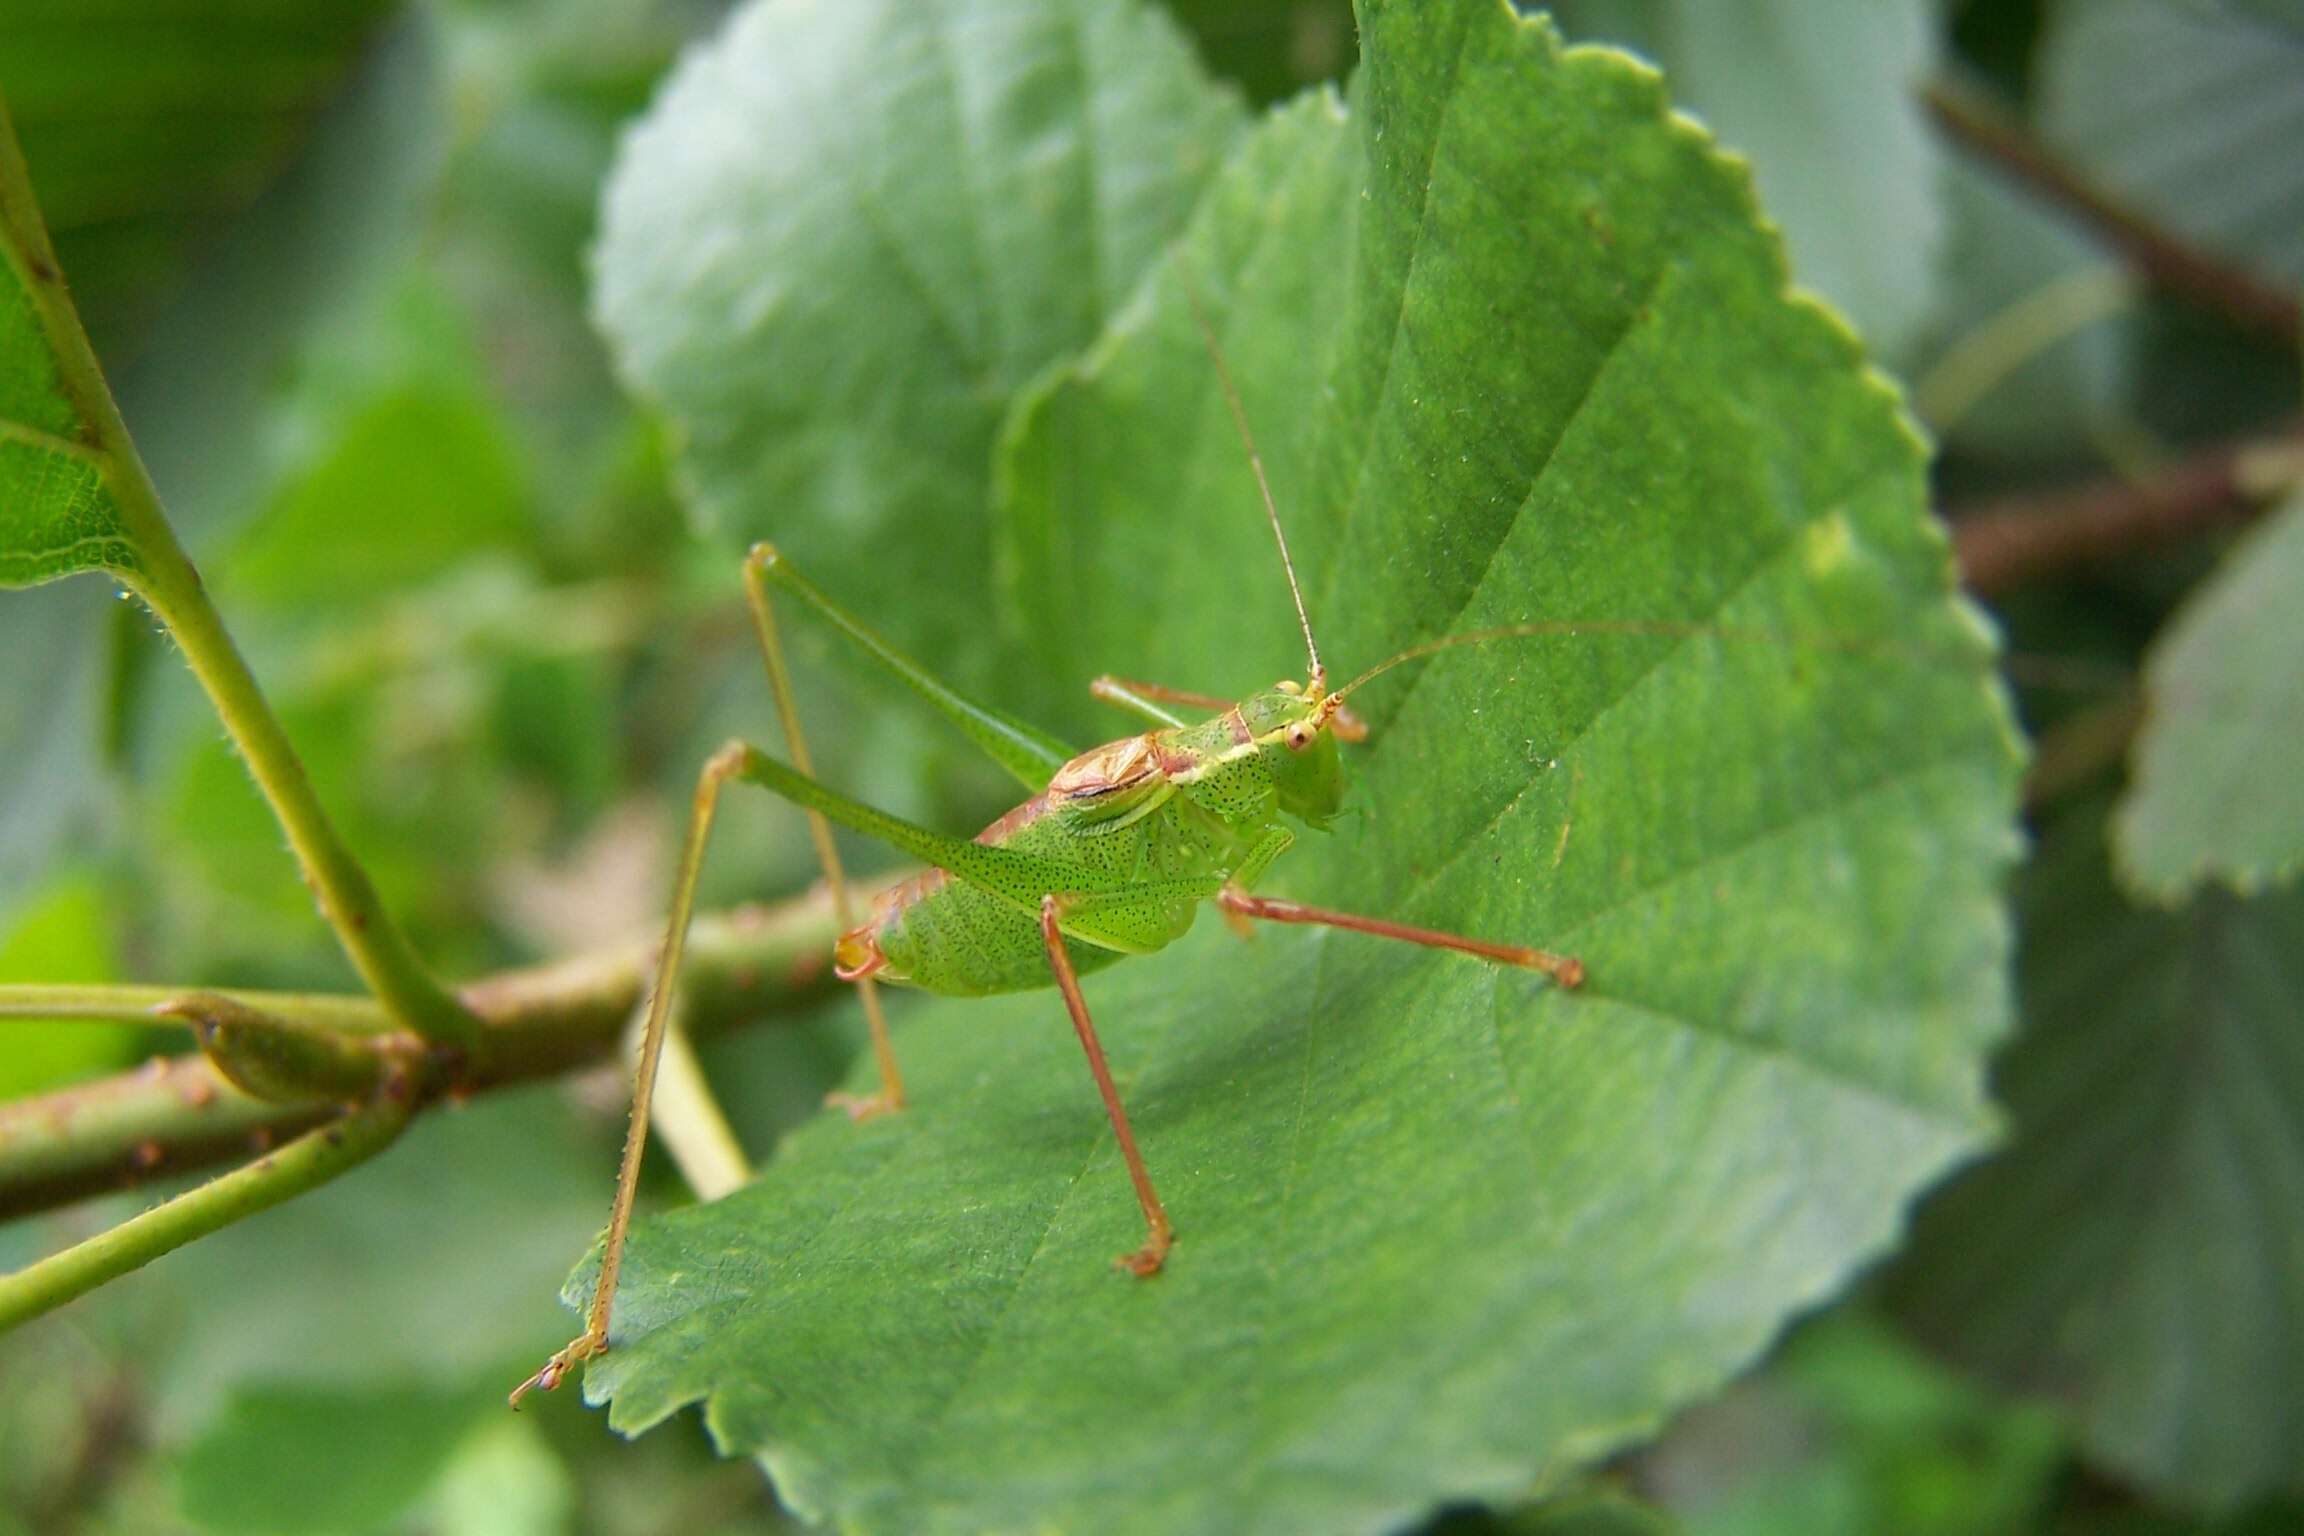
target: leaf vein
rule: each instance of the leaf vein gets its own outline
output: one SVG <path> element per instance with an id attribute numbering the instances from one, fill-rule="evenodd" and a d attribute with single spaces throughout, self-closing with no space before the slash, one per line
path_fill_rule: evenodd
<path id="1" fill-rule="evenodd" d="M 40 450 L 81 460 L 100 470 L 109 466 L 111 458 L 103 451 L 32 424 L 0 417 L 0 438 L 13 439 Z"/>
<path id="2" fill-rule="evenodd" d="M 952 1386 L 923 1418 L 914 1440 L 915 1451 L 929 1443 L 948 1421 L 963 1398 L 977 1380 L 1035 1265 L 1046 1251 L 1055 1226 L 1096 1161 L 1105 1140 L 1102 1133 L 1092 1138 L 1082 1163 L 1048 1209 L 1046 1219 L 1031 1253 L 1016 1271 L 995 1313 L 983 1327 L 964 1368 L 955 1378 Z"/>
<path id="3" fill-rule="evenodd" d="M 1460 30 L 1440 91 L 1443 104 L 1428 147 L 1414 235 L 1401 278 L 1399 295 L 1378 388 L 1369 410 L 1369 425 L 1360 445 L 1351 494 L 1344 499 L 1342 516 L 1334 530 L 1333 552 L 1328 558 L 1329 577 L 1321 595 L 1321 608 L 1330 608 L 1335 584 L 1348 562 L 1341 556 L 1366 488 L 1367 469 L 1391 387 L 1405 330 L 1406 312 L 1418 262 L 1428 238 L 1434 178 L 1456 95 L 1455 88 L 1472 35 L 1470 27 Z"/>

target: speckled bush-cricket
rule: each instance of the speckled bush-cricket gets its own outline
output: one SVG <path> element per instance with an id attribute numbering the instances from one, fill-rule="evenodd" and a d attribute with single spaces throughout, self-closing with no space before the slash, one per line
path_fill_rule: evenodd
<path id="1" fill-rule="evenodd" d="M 1307 649 L 1305 680 L 1284 679 L 1238 702 L 1148 682 L 1097 677 L 1094 696 L 1149 720 L 1155 728 L 1076 753 L 1034 728 L 955 693 L 812 585 L 771 545 L 757 544 L 743 562 L 743 583 L 790 759 L 784 762 L 739 739 L 720 748 L 702 770 L 685 839 L 661 960 L 646 1015 L 618 1189 L 584 1332 L 511 1394 L 556 1387 L 573 1366 L 604 1351 L 657 1067 L 704 852 L 721 790 L 733 780 L 759 785 L 804 808 L 840 928 L 835 973 L 858 988 L 880 1077 L 879 1093 L 842 1102 L 856 1117 L 902 1109 L 903 1086 L 877 989 L 882 982 L 967 997 L 1053 986 L 1060 992 L 1110 1120 L 1147 1226 L 1145 1243 L 1115 1262 L 1140 1278 L 1160 1272 L 1175 1236 L 1138 1146 L 1078 985 L 1079 975 L 1164 948 L 1188 932 L 1202 903 L 1212 901 L 1236 927 L 1263 921 L 1331 926 L 1539 970 L 1565 988 L 1580 984 L 1584 967 L 1573 957 L 1254 895 L 1253 886 L 1295 839 L 1282 817 L 1324 830 L 1340 811 L 1344 779 L 1336 742 L 1363 740 L 1366 729 L 1345 705 L 1352 692 L 1393 667 L 1453 646 L 1561 630 L 1561 625 L 1516 626 L 1442 638 L 1408 649 L 1331 691 L 1267 478 L 1239 394 L 1197 297 L 1185 288 L 1262 499 Z M 773 610 L 771 588 L 797 601 L 924 699 L 1033 793 L 970 840 L 938 833 L 850 799 L 814 780 Z M 828 822 L 879 839 L 931 867 L 880 895 L 859 923 Z M 1207 714 L 1190 724 L 1170 707 Z"/>

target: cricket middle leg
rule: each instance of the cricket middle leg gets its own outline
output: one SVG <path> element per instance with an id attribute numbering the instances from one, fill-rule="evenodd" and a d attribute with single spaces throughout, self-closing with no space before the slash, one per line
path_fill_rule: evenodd
<path id="1" fill-rule="evenodd" d="M 1228 885 L 1216 898 L 1221 911 L 1261 921 L 1327 926 L 1464 953 L 1495 961 L 1541 971 L 1563 988 L 1576 988 L 1586 974 L 1581 959 L 1530 947 L 1499 944 L 1368 916 L 1315 907 L 1281 899 L 1261 897 Z"/>
<path id="2" fill-rule="evenodd" d="M 1049 962 L 1102 1097 L 1147 1224 L 1147 1242 L 1139 1249 L 1116 1259 L 1116 1265 L 1144 1279 L 1158 1273 L 1173 1242 L 1173 1230 L 1145 1166 L 1078 985 L 1076 972 L 1065 948 L 1060 922 L 1063 907 L 1057 895 L 1044 895 L 1039 918 Z"/>

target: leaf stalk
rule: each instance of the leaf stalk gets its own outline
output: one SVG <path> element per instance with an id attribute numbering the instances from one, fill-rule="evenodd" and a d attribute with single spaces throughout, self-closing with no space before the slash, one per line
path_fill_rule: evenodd
<path id="1" fill-rule="evenodd" d="M 225 626 L 163 510 L 159 495 L 129 433 L 63 281 L 4 103 L 0 105 L 0 253 L 20 270 L 24 289 L 55 365 L 57 385 L 71 404 L 84 440 L 75 448 L 97 466 L 126 536 L 99 556 L 104 567 L 144 602 L 171 632 L 282 827 L 326 919 L 364 983 L 399 1022 L 434 1045 L 468 1050 L 479 1042 L 479 1022 L 421 963 L 318 801 L 299 759 Z"/>

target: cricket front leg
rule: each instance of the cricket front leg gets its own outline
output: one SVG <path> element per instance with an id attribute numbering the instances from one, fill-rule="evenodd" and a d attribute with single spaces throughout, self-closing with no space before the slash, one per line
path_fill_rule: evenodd
<path id="1" fill-rule="evenodd" d="M 754 750 L 739 742 L 730 742 L 711 757 L 698 779 L 664 942 L 650 993 L 635 1076 L 630 1117 L 603 1254 L 584 1331 L 509 1395 L 515 1409 L 529 1390 L 553 1390 L 579 1364 L 608 1350 L 612 1307 L 643 1156 L 659 1062 L 693 908 L 696 887 L 720 792 L 730 779 L 743 777 Z"/>
<path id="2" fill-rule="evenodd" d="M 1141 680 L 1127 679 L 1105 674 L 1091 681 L 1091 696 L 1171 728 L 1183 727 L 1185 721 L 1161 706 L 1172 703 L 1216 714 L 1232 709 L 1236 702 L 1221 697 Z M 1339 739 L 1351 742 L 1365 741 L 1367 732 L 1365 723 L 1347 707 L 1338 706 L 1331 717 L 1330 728 Z M 1283 688 L 1294 688 L 1294 683 L 1282 683 Z"/>
<path id="3" fill-rule="evenodd" d="M 1235 886 L 1227 886 L 1216 898 L 1222 912 L 1261 921 L 1327 926 L 1454 951 L 1540 971 L 1565 989 L 1581 985 L 1586 971 L 1579 958 L 1530 947 L 1498 944 L 1382 919 L 1253 895 Z"/>
<path id="4" fill-rule="evenodd" d="M 1173 1242 L 1173 1230 L 1142 1159 L 1088 1011 L 1080 992 L 1076 973 L 1066 949 L 1060 927 L 1062 905 L 1057 895 L 1044 895 L 1039 918 L 1049 962 L 1102 1097 L 1147 1224 L 1147 1242 L 1139 1249 L 1116 1259 L 1116 1264 L 1143 1279 L 1158 1273 Z"/>

